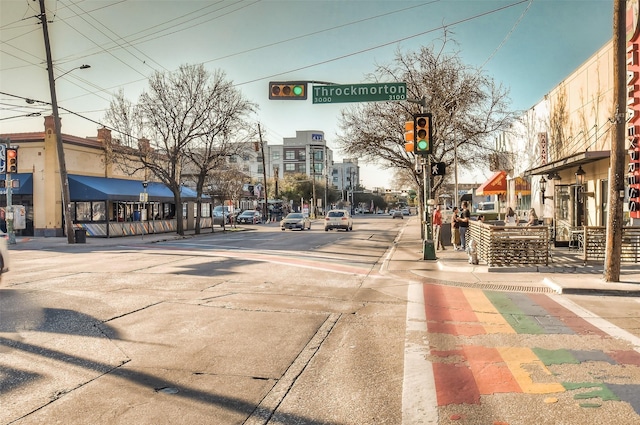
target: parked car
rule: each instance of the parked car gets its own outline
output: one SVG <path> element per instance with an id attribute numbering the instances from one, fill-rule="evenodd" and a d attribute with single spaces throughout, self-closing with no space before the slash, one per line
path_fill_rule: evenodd
<path id="1" fill-rule="evenodd" d="M 403 208 L 401 211 L 401 213 L 405 216 L 410 216 L 411 214 L 409 209 L 407 208 Z"/>
<path id="2" fill-rule="evenodd" d="M 257 224 L 262 223 L 262 216 L 260 212 L 253 210 L 246 210 L 238 215 L 237 219 L 237 223 Z"/>
<path id="3" fill-rule="evenodd" d="M 9 260 L 8 243 L 7 239 L 8 235 L 0 230 L 0 280 L 2 275 L 9 270 Z"/>
<path id="4" fill-rule="evenodd" d="M 297 229 L 304 230 L 305 228 L 310 229 L 311 225 L 309 217 L 301 213 L 289 213 L 286 217 L 281 220 L 281 230 L 283 231 L 287 229 Z"/>
<path id="5" fill-rule="evenodd" d="M 394 212 L 393 210 L 392 217 L 393 219 L 397 218 L 404 219 L 402 211 L 396 210 Z"/>
<path id="6" fill-rule="evenodd" d="M 338 210 L 330 210 L 327 214 L 325 218 L 324 230 L 328 231 L 332 229 L 342 229 L 346 231 L 350 231 L 353 230 L 353 220 L 348 210 L 340 209 Z"/>

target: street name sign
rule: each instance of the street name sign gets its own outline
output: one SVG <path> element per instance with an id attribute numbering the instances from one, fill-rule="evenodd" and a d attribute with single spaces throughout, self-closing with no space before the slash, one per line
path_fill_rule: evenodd
<path id="1" fill-rule="evenodd" d="M 313 86 L 312 93 L 312 100 L 313 104 L 347 103 L 352 102 L 387 101 L 399 101 L 406 100 L 407 96 L 406 83 L 393 82 L 391 83 L 354 84 L 344 85 L 329 85 Z"/>

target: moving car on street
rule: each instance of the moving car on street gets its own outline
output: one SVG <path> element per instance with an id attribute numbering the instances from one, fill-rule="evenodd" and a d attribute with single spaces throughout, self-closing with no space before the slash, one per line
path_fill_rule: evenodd
<path id="1" fill-rule="evenodd" d="M 297 229 L 304 230 L 305 228 L 310 229 L 310 221 L 309 217 L 301 213 L 289 213 L 281 222 L 281 230 L 283 231 L 287 229 Z"/>
<path id="2" fill-rule="evenodd" d="M 262 223 L 262 216 L 260 212 L 253 210 L 246 210 L 238 215 L 237 219 L 237 223 L 242 224 L 244 223 L 249 224 L 257 224 Z"/>
<path id="3" fill-rule="evenodd" d="M 324 230 L 328 231 L 332 229 L 342 229 L 346 231 L 351 231 L 353 228 L 353 220 L 348 210 L 338 209 L 340 210 L 330 210 L 327 214 L 325 218 Z"/>
<path id="4" fill-rule="evenodd" d="M 398 210 L 394 211 L 393 210 L 392 217 L 393 219 L 397 218 L 404 219 L 402 211 Z"/>

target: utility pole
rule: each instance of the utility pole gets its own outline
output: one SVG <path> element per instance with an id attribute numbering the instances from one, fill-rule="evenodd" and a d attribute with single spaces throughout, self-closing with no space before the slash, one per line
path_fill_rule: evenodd
<path id="1" fill-rule="evenodd" d="M 310 173 L 312 181 L 312 197 L 311 214 L 311 218 L 316 219 L 316 194 L 315 161 L 315 146 L 310 145 L 311 163 L 311 171 Z"/>
<path id="2" fill-rule="evenodd" d="M 54 119 L 54 123 L 56 136 L 56 143 L 61 183 L 61 198 L 64 216 L 63 218 L 67 239 L 69 244 L 74 244 L 75 240 L 74 229 L 72 220 L 69 185 L 65 159 L 61 128 L 61 121 L 59 115 L 56 92 L 51 51 L 44 0 L 39 0 L 40 10 L 40 14 L 39 18 L 41 22 L 43 30 L 50 90 L 51 96 L 51 102 Z"/>
<path id="3" fill-rule="evenodd" d="M 605 282 L 619 282 L 620 278 L 623 217 L 623 206 L 625 186 L 625 157 L 626 151 L 625 144 L 626 122 L 626 92 L 625 88 L 626 82 L 626 43 L 625 30 L 626 0 L 613 1 L 614 6 L 613 21 L 613 39 L 614 107 L 616 114 L 614 118 L 614 129 L 611 147 L 609 183 L 608 193 L 609 209 L 607 218 L 604 275 Z"/>
<path id="4" fill-rule="evenodd" d="M 263 187 L 264 195 L 264 207 L 263 216 L 265 220 L 269 220 L 268 199 L 268 190 L 266 174 L 266 163 L 265 158 L 264 143 L 262 137 L 261 128 L 258 122 L 258 130 L 261 150 L 263 170 L 263 175 L 264 189 Z"/>

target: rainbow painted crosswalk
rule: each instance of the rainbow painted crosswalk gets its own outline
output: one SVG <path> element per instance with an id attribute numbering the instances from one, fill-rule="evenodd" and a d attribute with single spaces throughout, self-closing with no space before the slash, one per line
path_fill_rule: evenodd
<path id="1" fill-rule="evenodd" d="M 587 366 L 602 363 L 614 371 L 623 372 L 625 368 L 640 368 L 640 354 L 565 308 L 548 295 L 489 291 L 477 289 L 424 284 L 425 309 L 438 406 L 457 404 L 479 404 L 482 396 L 503 393 L 544 394 L 552 395 L 576 390 L 575 400 L 591 398 L 628 402 L 636 413 L 640 414 L 640 382 L 619 383 L 614 379 L 607 383 L 607 376 L 594 376 L 591 381 L 572 382 L 562 369 L 574 365 Z"/>

